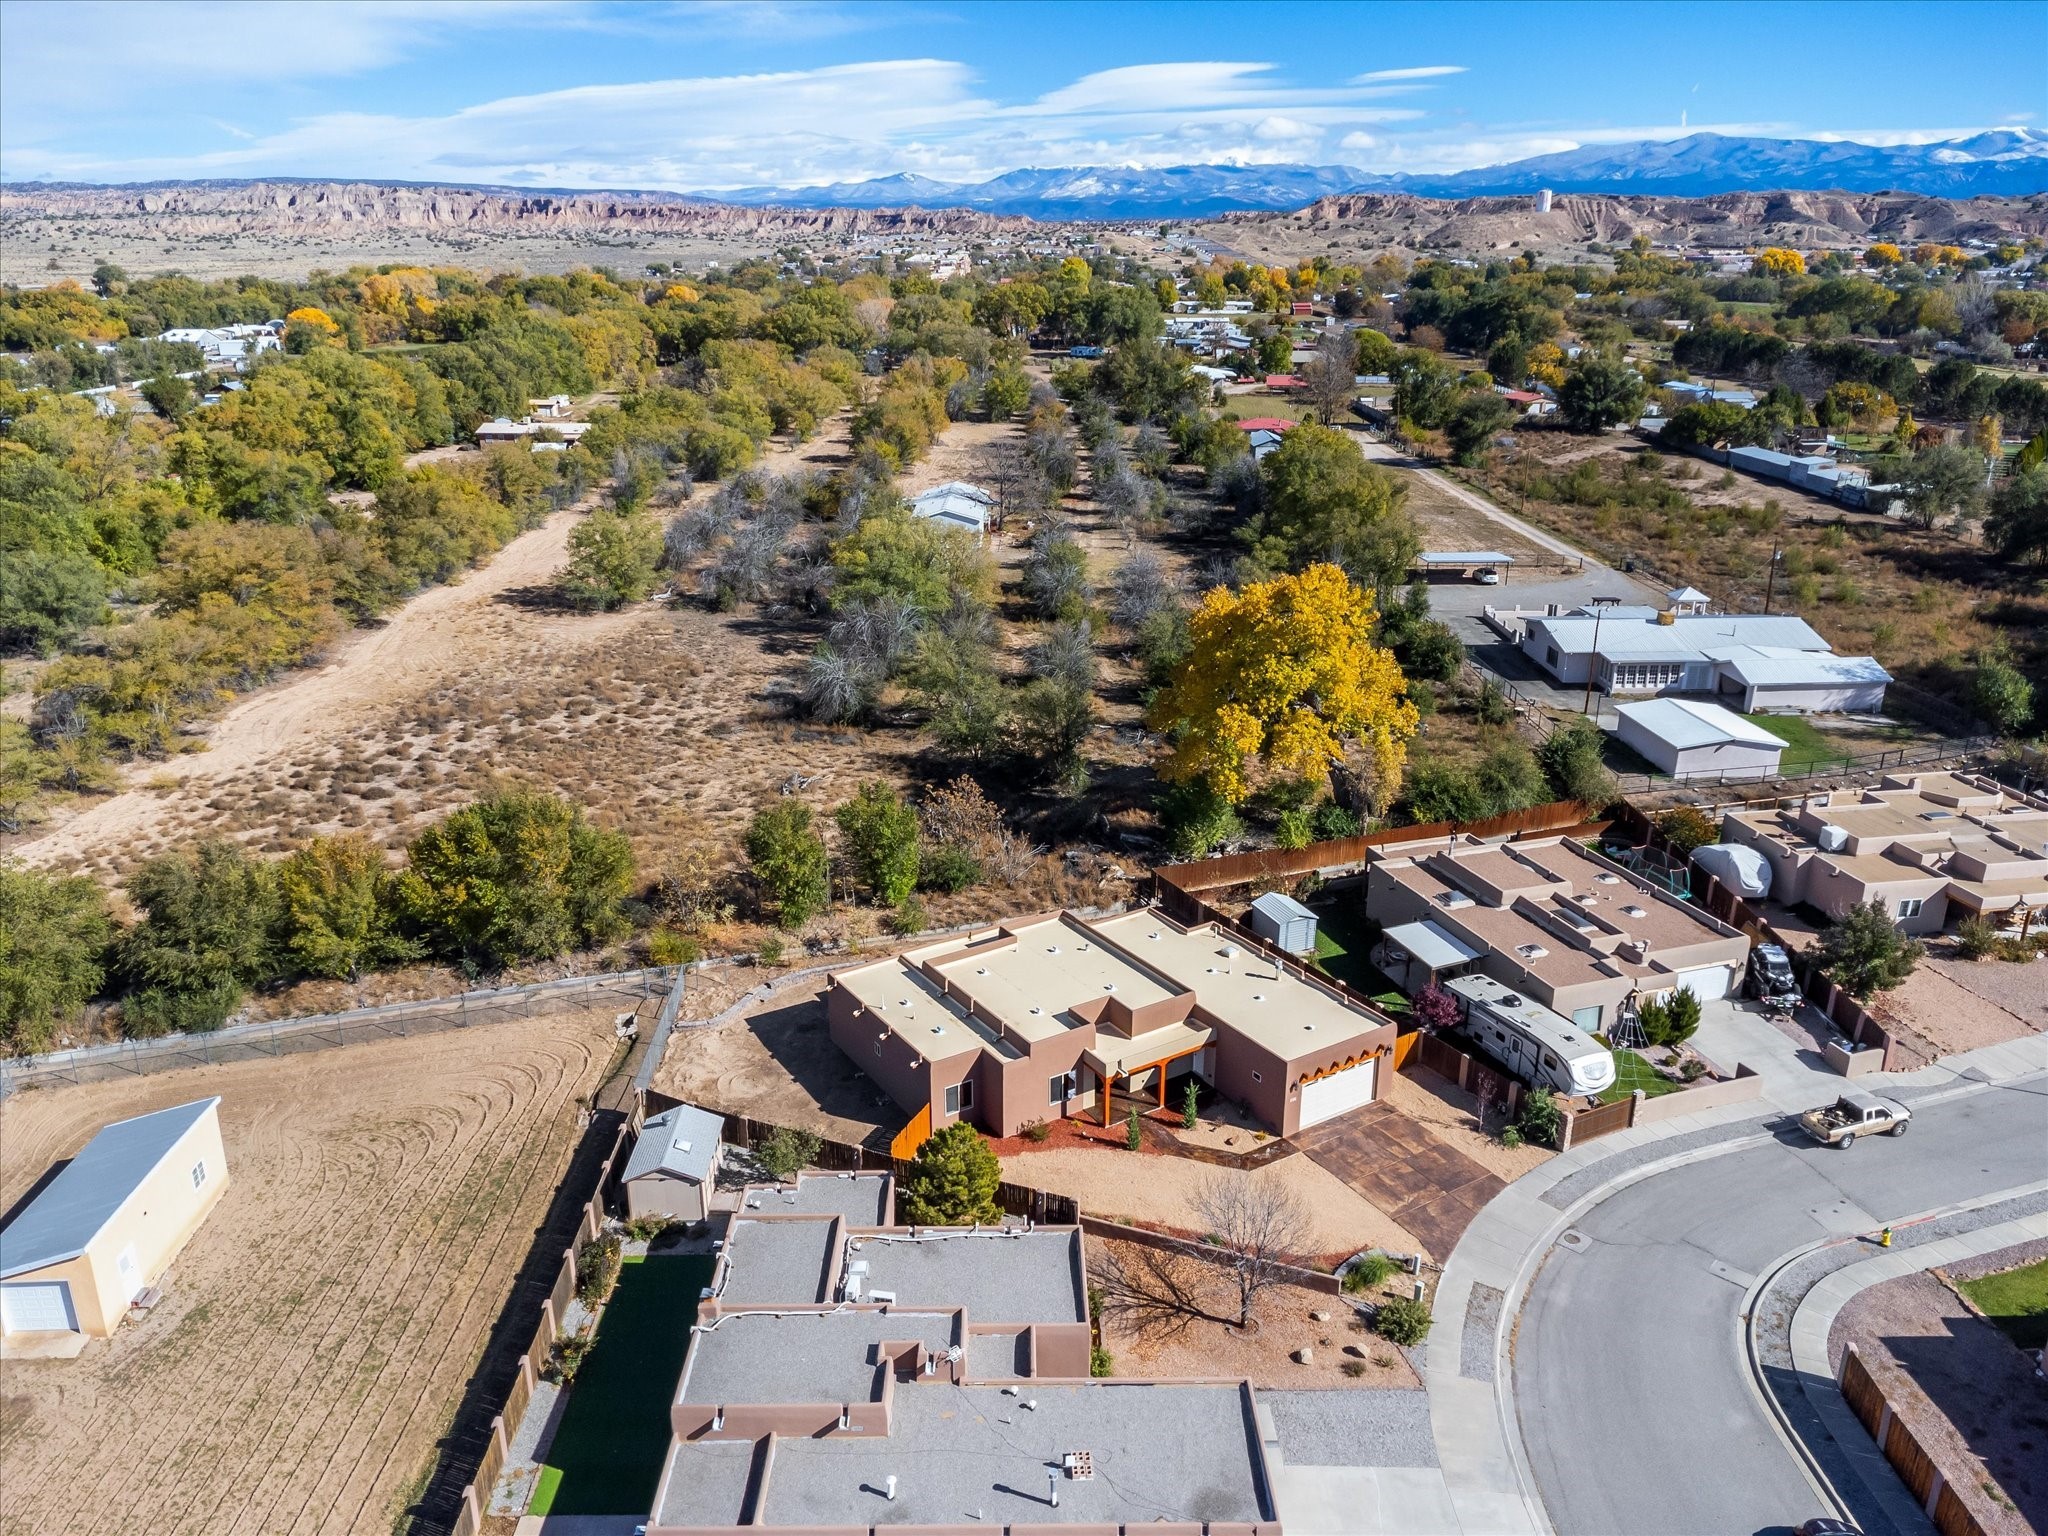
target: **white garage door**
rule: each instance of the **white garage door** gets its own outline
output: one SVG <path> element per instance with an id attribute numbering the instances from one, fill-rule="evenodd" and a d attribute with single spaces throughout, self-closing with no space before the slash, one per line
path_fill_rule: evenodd
<path id="1" fill-rule="evenodd" d="M 1703 1002 L 1725 998 L 1730 990 L 1730 968 L 1726 966 L 1712 966 L 1678 973 L 1672 989 L 1688 988 Z"/>
<path id="2" fill-rule="evenodd" d="M 1377 1059 L 1374 1058 L 1302 1086 L 1299 1127 L 1304 1128 L 1371 1102 L 1375 1094 Z"/>
<path id="3" fill-rule="evenodd" d="M 0 1330 L 8 1333 L 75 1330 L 76 1324 L 71 1307 L 68 1284 L 63 1282 L 0 1284 Z"/>

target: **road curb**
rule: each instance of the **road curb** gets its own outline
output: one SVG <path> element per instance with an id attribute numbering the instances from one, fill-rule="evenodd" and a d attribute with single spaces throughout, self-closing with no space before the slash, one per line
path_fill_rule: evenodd
<path id="1" fill-rule="evenodd" d="M 1827 1338 L 1842 1307 L 1859 1291 L 1886 1280 L 1924 1271 L 1950 1261 L 1956 1256 L 1943 1248 L 1957 1239 L 1943 1238 L 1927 1246 L 1924 1262 L 1900 1263 L 1919 1252 L 1913 1249 L 1881 1253 L 1816 1278 L 1802 1295 L 1787 1328 L 1802 1393 L 1872 1498 L 1885 1507 L 1897 1529 L 1919 1531 L 1926 1528 L 1925 1516 L 1905 1493 L 1895 1474 L 1849 1410 L 1836 1385 L 1828 1360 Z M 1826 1237 L 1781 1255 L 1746 1293 L 1741 1313 L 1742 1346 L 1754 1394 L 1762 1401 L 1778 1431 L 1843 1520 L 1857 1518 L 1804 1439 L 1793 1426 L 1765 1376 L 1757 1338 L 1758 1305 L 1785 1271 L 1816 1252 L 1865 1240 L 1857 1237 Z M 1891 1228 L 1904 1228 L 1988 1208 L 2048 1191 L 2048 1179 L 1893 1219 Z M 2034 1215 L 1997 1223 L 1971 1234 L 2001 1233 L 1998 1240 L 1975 1251 L 1985 1252 L 2048 1236 L 2048 1216 Z M 1859 1270 L 1867 1272 L 1859 1281 L 1809 1315 L 1816 1291 Z M 1802 1322 L 1817 1327 L 1821 1341 L 1818 1360 L 1799 1347 Z"/>

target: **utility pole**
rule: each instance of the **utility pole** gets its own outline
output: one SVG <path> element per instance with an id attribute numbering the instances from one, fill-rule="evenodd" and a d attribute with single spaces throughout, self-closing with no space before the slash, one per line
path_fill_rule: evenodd
<path id="1" fill-rule="evenodd" d="M 1582 713 L 1590 715 L 1590 704 L 1594 679 L 1598 664 L 1598 643 L 1601 621 L 1604 615 L 1605 604 L 1595 604 L 1595 627 L 1588 662 L 1588 674 L 1582 708 Z"/>
<path id="2" fill-rule="evenodd" d="M 1781 554 L 1780 547 L 1774 546 L 1767 575 L 1767 588 L 1763 613 L 1770 614 L 1774 593 L 1775 577 Z"/>

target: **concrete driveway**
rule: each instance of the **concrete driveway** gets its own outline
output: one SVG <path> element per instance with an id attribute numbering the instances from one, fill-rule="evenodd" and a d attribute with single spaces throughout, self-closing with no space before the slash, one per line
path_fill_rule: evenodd
<path id="1" fill-rule="evenodd" d="M 1417 1237 L 1437 1260 L 1447 1257 L 1478 1209 L 1506 1186 L 1504 1180 L 1432 1135 L 1427 1128 L 1381 1101 L 1298 1133 L 1293 1139 L 1299 1149 Z"/>

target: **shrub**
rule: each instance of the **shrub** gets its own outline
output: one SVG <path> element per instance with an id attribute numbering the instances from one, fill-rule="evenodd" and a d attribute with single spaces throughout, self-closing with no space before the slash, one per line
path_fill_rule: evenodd
<path id="1" fill-rule="evenodd" d="M 929 917 L 922 903 L 915 894 L 908 894 L 893 910 L 888 920 L 889 929 L 898 936 L 906 936 L 919 933 L 929 926 Z"/>
<path id="2" fill-rule="evenodd" d="M 910 899 L 919 871 L 917 814 L 885 782 L 874 780 L 861 786 L 855 797 L 833 813 L 848 853 L 861 880 L 879 905 L 898 906 Z"/>
<path id="3" fill-rule="evenodd" d="M 1191 859 L 1204 857 L 1217 845 L 1242 835 L 1243 824 L 1231 803 L 1198 780 L 1170 786 L 1160 798 L 1159 810 L 1169 850 L 1176 858 Z"/>
<path id="4" fill-rule="evenodd" d="M 1556 1147 L 1564 1115 L 1553 1094 L 1547 1089 L 1537 1088 L 1524 1099 L 1518 1121 L 1519 1128 L 1524 1136 L 1543 1145 Z"/>
<path id="5" fill-rule="evenodd" d="M 784 946 L 781 937 L 775 934 L 770 934 L 761 941 L 757 948 L 755 956 L 757 964 L 766 967 L 781 966 L 784 958 Z"/>
<path id="6" fill-rule="evenodd" d="M 821 1148 L 820 1138 L 806 1131 L 785 1127 L 778 1127 L 754 1148 L 756 1159 L 770 1176 L 779 1181 L 786 1181 L 814 1162 Z"/>
<path id="7" fill-rule="evenodd" d="M 1098 1344 L 1091 1346 L 1090 1377 L 1102 1378 L 1113 1376 L 1114 1359 L 1111 1352 Z"/>
<path id="8" fill-rule="evenodd" d="M 1996 925 L 1983 917 L 1973 915 L 1962 920 L 1958 927 L 1956 937 L 1956 951 L 1961 958 L 1972 961 L 1983 960 L 1998 951 L 2000 935 Z"/>
<path id="9" fill-rule="evenodd" d="M 1126 1142 L 1131 1151 L 1141 1150 L 1143 1139 L 1142 1125 L 1138 1110 L 1135 1106 L 1129 1112 L 1126 1122 Z"/>
<path id="10" fill-rule="evenodd" d="M 1512 1149 L 1518 1148 L 1524 1144 L 1524 1137 L 1519 1128 L 1513 1125 L 1509 1125 L 1502 1128 L 1499 1138 L 1503 1148 Z"/>
<path id="11" fill-rule="evenodd" d="M 1381 1285 L 1395 1273 L 1397 1267 L 1392 1259 L 1381 1253 L 1368 1253 L 1353 1262 L 1342 1277 L 1342 1287 L 1348 1293 L 1360 1293 L 1375 1289 Z"/>
<path id="12" fill-rule="evenodd" d="M 1279 848 L 1289 850 L 1304 848 L 1313 840 L 1314 813 L 1310 808 L 1300 807 L 1281 811 L 1276 821 L 1276 843 Z"/>
<path id="13" fill-rule="evenodd" d="M 1030 1121 L 1022 1127 L 1020 1134 L 1027 1140 L 1037 1144 L 1042 1144 L 1048 1141 L 1051 1135 L 1051 1127 L 1044 1119 Z"/>
<path id="14" fill-rule="evenodd" d="M 1313 825 L 1314 841 L 1327 841 L 1358 836 L 1362 830 L 1362 823 L 1357 813 L 1332 801 L 1326 801 L 1315 807 Z"/>
<path id="15" fill-rule="evenodd" d="M 1362 1377 L 1366 1371 L 1366 1363 L 1359 1359 L 1348 1359 L 1342 1362 L 1341 1369 L 1347 1377 L 1355 1378 Z"/>
<path id="16" fill-rule="evenodd" d="M 922 1146 L 901 1180 L 899 1211 L 904 1222 L 917 1225 L 964 1225 L 999 1222 L 1001 1214 L 994 1197 L 1001 1180 L 1001 1166 L 984 1138 L 972 1125 L 957 1120 L 934 1134 Z"/>
<path id="17" fill-rule="evenodd" d="M 585 1329 L 574 1334 L 558 1337 L 551 1345 L 547 1363 L 542 1372 L 543 1379 L 552 1383 L 566 1386 L 572 1382 L 594 1342 L 592 1331 Z"/>
<path id="18" fill-rule="evenodd" d="M 1714 843 L 1719 835 L 1718 827 L 1712 817 L 1694 807 L 1677 807 L 1657 817 L 1657 828 L 1678 855 L 1689 856 L 1696 848 Z"/>
<path id="19" fill-rule="evenodd" d="M 625 1231 L 628 1238 L 634 1241 L 647 1242 L 657 1238 L 672 1227 L 679 1224 L 675 1219 L 664 1215 L 643 1215 L 632 1219 L 625 1223 Z"/>
<path id="20" fill-rule="evenodd" d="M 609 1297 L 617 1282 L 622 1261 L 623 1245 L 617 1234 L 606 1234 L 581 1245 L 577 1251 L 576 1261 L 578 1274 L 577 1297 L 588 1307 L 594 1308 Z"/>
<path id="21" fill-rule="evenodd" d="M 1375 1332 L 1397 1345 L 1412 1346 L 1421 1344 L 1429 1333 L 1433 1318 L 1426 1304 L 1411 1298 L 1396 1298 L 1380 1305 L 1374 1314 L 1373 1325 Z"/>
<path id="22" fill-rule="evenodd" d="M 1198 1122 L 1198 1087 L 1195 1079 L 1191 1075 L 1185 1087 L 1182 1114 L 1184 1129 L 1193 1130 Z"/>
<path id="23" fill-rule="evenodd" d="M 1860 998 L 1899 985 L 1913 972 L 1923 951 L 1920 944 L 1899 931 L 1881 900 L 1854 906 L 1823 936 L 1819 955 L 1826 974 L 1852 996 Z"/>
<path id="24" fill-rule="evenodd" d="M 980 861 L 964 848 L 948 845 L 926 849 L 920 854 L 919 883 L 924 889 L 954 894 L 977 884 L 984 878 L 985 871 Z"/>
<path id="25" fill-rule="evenodd" d="M 701 948 L 696 939 L 663 922 L 650 930 L 648 941 L 649 960 L 656 966 L 673 966 L 693 964 L 701 958 Z"/>

